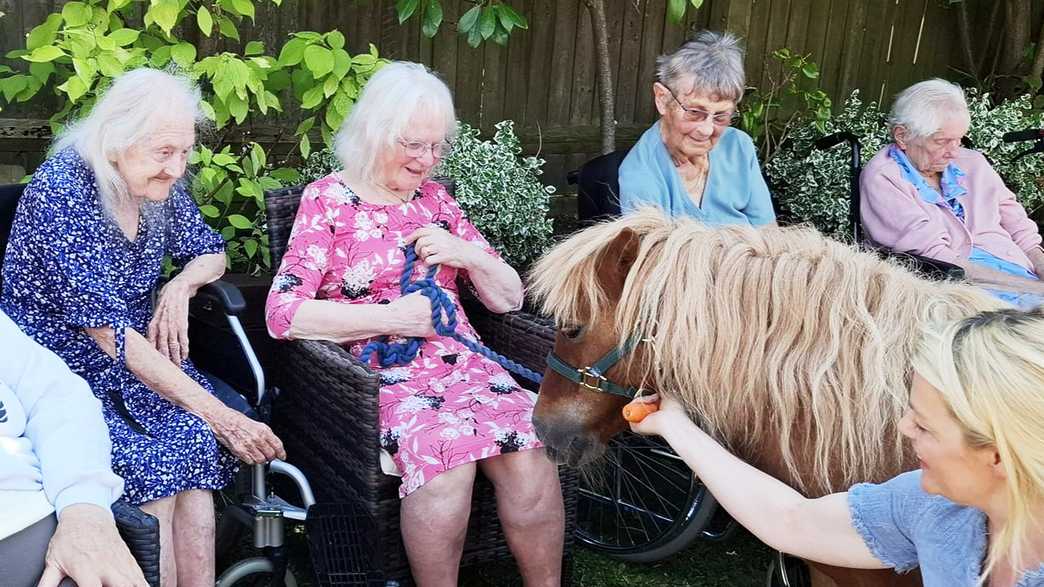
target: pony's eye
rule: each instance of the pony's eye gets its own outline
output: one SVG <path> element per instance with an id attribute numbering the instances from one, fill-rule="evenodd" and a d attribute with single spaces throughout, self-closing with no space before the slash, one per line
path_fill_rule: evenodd
<path id="1" fill-rule="evenodd" d="M 583 330 L 583 326 L 564 326 L 559 329 L 563 335 L 570 339 L 575 339 L 579 337 Z"/>

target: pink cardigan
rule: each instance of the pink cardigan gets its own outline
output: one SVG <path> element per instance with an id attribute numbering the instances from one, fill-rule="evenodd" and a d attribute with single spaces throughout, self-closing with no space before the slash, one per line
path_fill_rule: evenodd
<path id="1" fill-rule="evenodd" d="M 945 206 L 923 201 L 913 184 L 903 180 L 899 165 L 888 156 L 888 145 L 867 163 L 860 177 L 861 199 L 860 214 L 867 237 L 875 243 L 898 251 L 909 252 L 948 262 L 968 259 L 973 245 L 1033 272 L 1033 266 L 1026 253 L 1043 242 L 1037 227 L 981 153 L 962 148 L 955 161 L 956 165 L 967 174 L 960 180 L 969 192 L 959 199 L 965 210 L 966 222 L 962 222 Z"/>

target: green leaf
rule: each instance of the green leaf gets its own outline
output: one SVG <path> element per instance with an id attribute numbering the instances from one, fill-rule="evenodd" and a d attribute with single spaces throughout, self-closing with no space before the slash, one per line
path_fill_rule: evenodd
<path id="1" fill-rule="evenodd" d="M 63 6 L 61 14 L 65 22 L 68 27 L 77 27 L 82 26 L 90 22 L 92 15 L 92 11 L 90 7 L 81 2 L 69 2 Z"/>
<path id="2" fill-rule="evenodd" d="M 73 61 L 74 68 L 78 77 L 86 84 L 90 84 L 93 80 L 97 72 L 95 65 L 89 60 L 74 58 Z"/>
<path id="3" fill-rule="evenodd" d="M 498 25 L 496 29 L 491 38 L 495 43 L 502 46 L 506 46 L 509 39 L 509 34 L 505 29 Z"/>
<path id="4" fill-rule="evenodd" d="M 218 208 L 212 205 L 207 204 L 199 207 L 201 214 L 209 218 L 216 218 L 220 216 L 220 212 Z"/>
<path id="5" fill-rule="evenodd" d="M 25 90 L 28 84 L 27 76 L 21 75 L 17 75 L 8 78 L 0 79 L 0 88 L 6 101 L 9 103 L 13 102 L 18 94 Z"/>
<path id="6" fill-rule="evenodd" d="M 309 45 L 304 52 L 304 61 L 306 65 L 316 79 L 321 78 L 333 70 L 334 64 L 334 57 L 332 52 L 327 48 L 317 45 Z"/>
<path id="7" fill-rule="evenodd" d="M 317 84 L 305 92 L 302 98 L 301 105 L 302 109 L 312 109 L 320 104 L 324 96 L 323 86 Z"/>
<path id="8" fill-rule="evenodd" d="M 306 133 L 311 130 L 314 125 L 315 120 L 314 116 L 305 119 L 300 122 L 294 134 L 297 135 L 301 135 Z"/>
<path id="9" fill-rule="evenodd" d="M 180 6 L 177 0 L 154 0 L 154 2 L 145 15 L 151 18 L 168 36 L 176 23 L 178 15 L 180 11 Z"/>
<path id="10" fill-rule="evenodd" d="M 244 49 L 244 55 L 248 56 L 257 55 L 262 55 L 265 51 L 264 47 L 264 43 L 259 41 L 249 41 L 246 45 Z"/>
<path id="11" fill-rule="evenodd" d="M 238 229 L 249 229 L 253 227 L 253 223 L 249 219 L 242 215 L 238 214 L 229 215 L 227 219 L 230 225 L 231 225 Z"/>
<path id="12" fill-rule="evenodd" d="M 50 62 L 46 62 L 42 63 L 31 63 L 29 67 L 30 75 L 41 83 L 46 83 L 50 77 L 55 71 L 55 66 Z"/>
<path id="13" fill-rule="evenodd" d="M 33 51 L 44 46 L 51 45 L 55 41 L 57 33 L 62 23 L 62 17 L 57 14 L 50 14 L 44 22 L 32 29 L 28 36 L 26 44 L 26 50 Z"/>
<path id="14" fill-rule="evenodd" d="M 201 5 L 197 11 L 196 17 L 198 29 L 207 37 L 211 36 L 213 28 L 213 18 L 207 7 Z"/>
<path id="15" fill-rule="evenodd" d="M 804 76 L 810 79 L 817 79 L 819 76 L 819 72 L 818 67 L 815 63 L 809 62 L 804 65 L 801 69 Z"/>
<path id="16" fill-rule="evenodd" d="M 369 54 L 359 54 L 352 57 L 352 63 L 356 65 L 360 66 L 364 68 L 372 68 L 375 63 L 376 63 L 377 59 Z"/>
<path id="17" fill-rule="evenodd" d="M 248 114 L 249 108 L 248 103 L 237 95 L 234 93 L 229 95 L 227 102 L 229 112 L 235 119 L 238 124 L 242 124 Z"/>
<path id="18" fill-rule="evenodd" d="M 300 174 L 295 168 L 276 168 L 270 172 L 269 175 L 285 185 L 295 184 L 299 182 L 301 178 Z"/>
<path id="19" fill-rule="evenodd" d="M 396 5 L 396 10 L 398 14 L 398 21 L 400 25 L 410 18 L 416 11 L 419 4 L 419 0 L 397 0 Z"/>
<path id="20" fill-rule="evenodd" d="M 300 141 L 299 145 L 299 149 L 301 154 L 304 159 L 308 158 L 311 152 L 311 144 L 309 138 L 307 134 L 303 134 Z"/>
<path id="21" fill-rule="evenodd" d="M 189 68 L 195 61 L 197 52 L 195 46 L 187 42 L 182 41 L 176 45 L 172 46 L 170 50 L 172 59 L 179 65 L 184 68 Z"/>
<path id="22" fill-rule="evenodd" d="M 244 248 L 246 253 L 249 258 L 253 258 L 258 250 L 258 243 L 256 239 L 248 239 L 243 242 Z"/>
<path id="23" fill-rule="evenodd" d="M 494 6 L 490 5 L 483 9 L 481 15 L 479 25 L 479 30 L 483 39 L 489 39 L 493 34 L 495 32 L 497 19 Z"/>
<path id="24" fill-rule="evenodd" d="M 252 161 L 256 169 L 262 169 L 266 164 L 266 155 L 264 150 L 258 143 L 253 143 L 251 148 L 250 155 Z"/>
<path id="25" fill-rule="evenodd" d="M 687 0 L 668 0 L 667 10 L 668 18 L 675 24 L 681 23 L 685 15 Z"/>
<path id="26" fill-rule="evenodd" d="M 703 2 L 703 0 L 690 0 L 690 2 L 694 9 L 698 10 L 702 6 Z"/>
<path id="27" fill-rule="evenodd" d="M 65 83 L 58 86 L 57 89 L 61 90 L 68 94 L 70 101 L 75 102 L 87 92 L 88 88 L 79 77 L 70 77 Z"/>
<path id="28" fill-rule="evenodd" d="M 233 21 L 224 15 L 218 15 L 218 22 L 219 32 L 224 36 L 239 41 L 240 39 L 237 27 Z"/>
<path id="29" fill-rule="evenodd" d="M 123 66 L 112 54 L 98 54 L 97 61 L 99 71 L 104 75 L 111 78 L 116 77 L 124 71 Z M 158 64 L 153 61 L 153 65 L 158 66 L 162 66 L 162 64 Z M 169 49 L 167 53 L 169 61 Z"/>
<path id="30" fill-rule="evenodd" d="M 502 25 L 505 18 L 510 20 L 515 28 L 528 29 L 528 23 L 525 17 L 520 14 L 507 4 L 498 4 L 498 16 L 502 23 Z M 505 25 L 505 27 L 509 32 L 511 29 Z"/>
<path id="31" fill-rule="evenodd" d="M 212 159 L 213 163 L 220 166 L 225 166 L 233 164 L 237 161 L 234 157 L 227 153 L 222 152 L 214 155 Z"/>
<path id="32" fill-rule="evenodd" d="M 308 45 L 307 40 L 296 37 L 289 40 L 281 49 L 278 59 L 281 66 L 290 66 L 298 64 L 302 61 L 305 49 Z"/>
<path id="33" fill-rule="evenodd" d="M 340 31 L 334 30 L 325 34 L 326 41 L 329 46 L 334 49 L 342 49 L 345 45 L 345 37 Z"/>
<path id="34" fill-rule="evenodd" d="M 347 115 L 351 108 L 353 101 L 342 91 L 335 94 L 330 103 L 330 106 L 336 110 L 341 115 L 342 119 Z"/>
<path id="35" fill-rule="evenodd" d="M 473 48 L 477 48 L 481 43 L 483 39 L 479 26 L 473 26 L 467 34 L 467 41 L 469 45 Z"/>
<path id="36" fill-rule="evenodd" d="M 343 123 L 344 116 L 339 113 L 333 106 L 327 106 L 324 117 L 327 127 L 334 129 L 340 128 L 342 121 Z"/>
<path id="37" fill-rule="evenodd" d="M 171 60 L 172 46 L 166 45 L 153 51 L 150 57 L 150 62 L 153 66 L 158 68 L 163 67 Z M 99 58 L 99 64 L 101 64 L 101 57 L 106 56 L 102 54 Z M 120 68 L 122 72 L 122 64 Z"/>
<path id="38" fill-rule="evenodd" d="M 141 33 L 135 29 L 123 28 L 110 33 L 108 36 L 117 46 L 124 47 L 132 44 L 137 40 Z"/>
<path id="39" fill-rule="evenodd" d="M 332 71 L 333 77 L 335 77 L 339 80 L 343 78 L 351 68 L 352 61 L 350 56 L 344 49 L 337 49 L 333 51 L 334 59 L 334 66 Z"/>
<path id="40" fill-rule="evenodd" d="M 475 5 L 461 16 L 458 22 L 458 31 L 463 34 L 468 34 L 477 24 L 482 11 L 480 5 Z"/>
<path id="41" fill-rule="evenodd" d="M 133 0 L 109 0 L 107 7 L 108 12 L 112 13 L 117 11 L 128 5 Z"/>
<path id="42" fill-rule="evenodd" d="M 63 50 L 56 46 L 51 45 L 38 48 L 22 59 L 32 62 L 49 62 L 66 55 Z"/>
<path id="43" fill-rule="evenodd" d="M 429 38 L 435 37 L 443 21 L 443 9 L 439 0 L 429 0 L 424 13 L 422 29 L 423 34 Z"/>
<path id="44" fill-rule="evenodd" d="M 231 0 L 231 3 L 235 11 L 241 15 L 248 17 L 253 20 L 255 16 L 255 8 L 252 0 Z"/>
<path id="45" fill-rule="evenodd" d="M 325 98 L 328 98 L 334 94 L 337 90 L 339 86 L 339 79 L 332 75 L 327 77 L 323 85 L 323 94 Z"/>

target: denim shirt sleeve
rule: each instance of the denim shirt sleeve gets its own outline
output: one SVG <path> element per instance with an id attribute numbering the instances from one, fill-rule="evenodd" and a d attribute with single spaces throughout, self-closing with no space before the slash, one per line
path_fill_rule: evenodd
<path id="1" fill-rule="evenodd" d="M 929 496 L 921 490 L 920 482 L 921 476 L 920 471 L 912 471 L 898 476 L 882 484 L 861 483 L 854 486 L 848 491 L 848 504 L 853 525 L 875 557 L 898 572 L 906 572 L 918 566 L 918 554 L 914 539 L 916 528 Z"/>

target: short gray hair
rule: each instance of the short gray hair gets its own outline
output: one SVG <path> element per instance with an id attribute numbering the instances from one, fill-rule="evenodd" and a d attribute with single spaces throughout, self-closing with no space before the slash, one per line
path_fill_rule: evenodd
<path id="1" fill-rule="evenodd" d="M 661 55 L 656 62 L 656 73 L 658 81 L 675 92 L 688 92 L 695 91 L 712 95 L 738 103 L 742 97 L 745 89 L 744 52 L 739 38 L 729 33 L 721 33 L 705 30 L 697 33 L 672 53 Z M 681 89 L 677 86 L 686 78 L 691 79 L 693 85 L 688 89 Z"/>
<path id="2" fill-rule="evenodd" d="M 406 130 L 413 115 L 422 111 L 441 119 L 445 127 L 445 136 L 448 140 L 456 130 L 456 119 L 451 93 L 446 84 L 422 64 L 398 61 L 385 65 L 366 83 L 360 96 L 335 137 L 335 152 L 347 175 L 374 182 L 380 154 L 393 147 Z"/>
<path id="3" fill-rule="evenodd" d="M 902 91 L 896 98 L 889 116 L 888 123 L 890 129 L 900 126 L 905 127 L 915 138 L 926 138 L 938 131 L 946 121 L 954 117 L 960 117 L 966 120 L 971 120 L 963 88 L 943 79 L 935 78 L 917 83 Z"/>
<path id="4" fill-rule="evenodd" d="M 56 153 L 71 146 L 94 171 L 103 209 L 108 213 L 113 212 L 114 205 L 130 197 L 128 187 L 113 161 L 128 149 L 149 136 L 155 129 L 157 122 L 181 116 L 195 126 L 206 120 L 201 105 L 201 94 L 197 86 L 185 76 L 172 72 L 146 68 L 139 68 L 120 75 L 97 101 L 89 113 L 66 127 L 53 143 L 52 151 Z"/>

